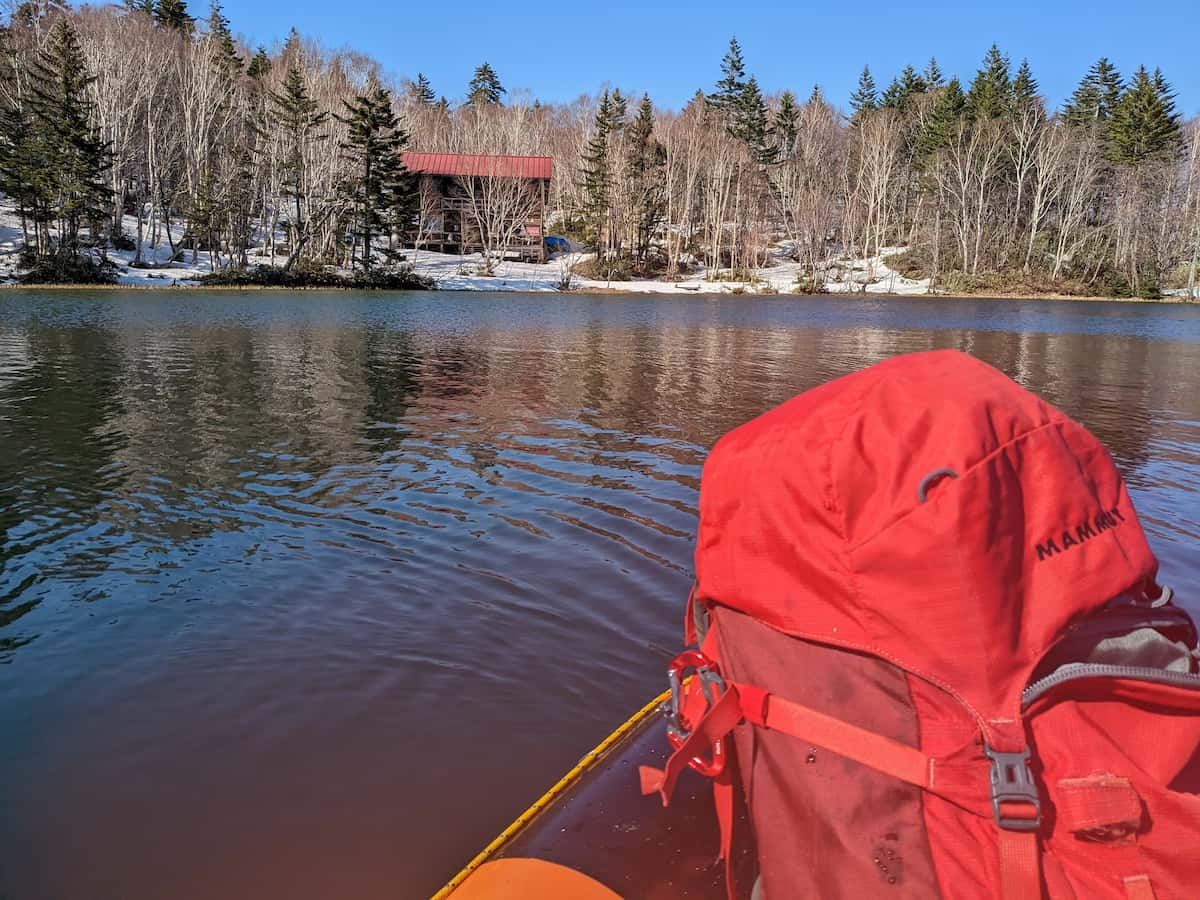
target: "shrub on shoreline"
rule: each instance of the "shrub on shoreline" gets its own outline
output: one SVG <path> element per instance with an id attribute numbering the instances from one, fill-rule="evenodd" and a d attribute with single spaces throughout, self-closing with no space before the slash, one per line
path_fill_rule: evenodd
<path id="1" fill-rule="evenodd" d="M 26 285 L 59 285 L 70 284 L 89 285 L 112 284 L 116 283 L 116 266 L 111 260 L 65 254 L 34 258 L 30 266 L 17 279 L 19 283 Z"/>
<path id="2" fill-rule="evenodd" d="M 205 286 L 304 288 L 347 288 L 369 290 L 432 290 L 437 287 L 433 280 L 417 273 L 407 266 L 391 269 L 373 271 L 369 273 L 356 272 L 351 275 L 343 275 L 324 268 L 302 268 L 287 270 L 276 266 L 260 265 L 245 269 L 234 269 L 215 272 L 200 277 L 198 281 Z"/>
<path id="3" fill-rule="evenodd" d="M 1026 273 L 1015 265 L 1004 271 L 982 272 L 974 275 L 956 270 L 947 271 L 938 278 L 934 286 L 939 293 L 969 296 L 1001 296 L 1012 293 L 1035 295 L 1058 295 L 1070 297 L 1100 296 L 1121 299 L 1139 297 L 1143 299 L 1160 299 L 1161 287 L 1156 277 L 1145 277 L 1139 294 L 1135 294 L 1126 276 L 1111 269 L 1103 270 L 1089 279 L 1067 275 L 1056 277 L 1040 272 Z M 930 277 L 933 261 L 925 254 L 908 250 L 884 257 L 885 264 L 903 276 L 914 280 Z"/>

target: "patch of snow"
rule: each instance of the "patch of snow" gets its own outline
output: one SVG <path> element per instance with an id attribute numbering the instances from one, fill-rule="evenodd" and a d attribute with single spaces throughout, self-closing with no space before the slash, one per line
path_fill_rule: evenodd
<path id="1" fill-rule="evenodd" d="M 16 264 L 23 242 L 22 234 L 18 217 L 12 213 L 11 204 L 5 199 L 0 199 L 0 281 L 15 279 Z"/>
<path id="2" fill-rule="evenodd" d="M 1194 300 L 1200 298 L 1200 287 L 1194 289 L 1184 288 L 1167 289 L 1160 291 L 1163 297 L 1179 298 L 1185 300 Z"/>
<path id="3" fill-rule="evenodd" d="M 590 258 L 591 254 L 577 252 L 542 263 L 507 261 L 497 264 L 493 276 L 483 275 L 481 254 L 459 256 L 423 250 L 405 252 L 417 272 L 433 279 L 441 290 L 504 290 L 538 292 L 559 290 L 568 268 Z M 646 279 L 623 281 L 607 281 L 571 275 L 570 290 L 577 291 L 607 290 L 636 293 L 795 293 L 803 267 L 789 258 L 785 248 L 776 248 L 774 265 L 755 270 L 753 281 L 708 280 L 702 269 L 680 280 Z M 899 252 L 904 248 L 886 248 L 879 257 L 844 261 L 836 265 L 839 277 L 829 276 L 824 289 L 832 293 L 856 292 L 910 294 L 928 293 L 929 279 L 908 279 L 888 267 L 884 261 L 887 255 Z"/>
<path id="4" fill-rule="evenodd" d="M 195 284 L 197 278 L 211 270 L 208 253 L 201 250 L 195 264 L 191 263 L 191 251 L 183 251 L 181 259 L 172 263 L 170 247 L 164 236 L 155 247 L 147 239 L 142 242 L 143 267 L 133 268 L 131 264 L 136 254 L 132 249 L 128 251 L 109 249 L 108 256 L 117 267 L 117 280 L 119 284 L 152 286 L 162 286 Z M 15 280 L 17 275 L 17 258 L 23 243 L 19 217 L 16 213 L 14 204 L 7 197 L 0 197 L 0 280 Z M 136 237 L 137 221 L 135 216 L 126 215 L 123 220 L 123 229 L 132 242 Z M 172 237 L 177 241 L 181 239 L 184 227 L 182 222 L 172 222 Z"/>
<path id="5" fill-rule="evenodd" d="M 564 280 L 569 274 L 571 290 L 612 290 L 631 293 L 678 292 L 683 284 L 654 279 L 611 281 L 588 279 L 569 273 L 572 267 L 590 258 L 592 254 L 575 252 L 540 263 L 521 262 L 508 260 L 496 264 L 492 275 L 483 274 L 483 257 L 477 253 L 460 256 L 423 250 L 404 252 L 417 273 L 432 278 L 441 290 L 489 290 L 539 292 L 560 290 Z M 710 291 L 720 290 L 718 285 L 709 286 Z"/>

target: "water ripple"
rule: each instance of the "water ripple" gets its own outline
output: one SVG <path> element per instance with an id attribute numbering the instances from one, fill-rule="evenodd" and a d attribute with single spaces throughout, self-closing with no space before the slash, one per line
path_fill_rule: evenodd
<path id="1" fill-rule="evenodd" d="M 168 872 L 180 898 L 240 895 L 251 878 L 265 896 L 300 896 L 332 881 L 353 897 L 392 896 L 396 884 L 422 895 L 660 683 L 663 661 L 679 643 L 682 602 L 689 586 L 700 470 L 707 450 L 721 433 L 800 391 L 897 352 L 948 346 L 971 350 L 1084 421 L 1109 446 L 1125 473 L 1169 582 L 1195 585 L 1200 528 L 1200 309 L 1059 304 L 765 299 L 751 301 L 356 295 L 8 294 L 0 308 L 0 769 L 0 794 L 15 814 L 0 813 L 0 895 L 31 896 L 155 896 Z M 261 860 L 290 860 L 306 874 L 298 887 L 292 873 Z M 196 847 L 243 847 L 215 858 Z"/>

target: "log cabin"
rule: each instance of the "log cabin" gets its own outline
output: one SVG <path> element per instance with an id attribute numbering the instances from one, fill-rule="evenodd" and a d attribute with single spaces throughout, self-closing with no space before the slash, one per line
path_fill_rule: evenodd
<path id="1" fill-rule="evenodd" d="M 418 177 L 420 186 L 420 211 L 412 226 L 401 235 L 403 245 L 455 254 L 490 252 L 499 257 L 544 263 L 547 255 L 544 243 L 544 225 L 554 161 L 549 157 L 407 152 L 403 154 L 404 165 Z"/>

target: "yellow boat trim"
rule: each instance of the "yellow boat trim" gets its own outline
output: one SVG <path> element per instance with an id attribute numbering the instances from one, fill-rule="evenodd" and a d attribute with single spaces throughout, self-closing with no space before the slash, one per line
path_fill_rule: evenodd
<path id="1" fill-rule="evenodd" d="M 638 725 L 662 703 L 671 697 L 669 689 L 653 699 L 621 725 L 598 745 L 582 757 L 578 763 L 516 819 L 430 899 L 443 900 L 475 870 L 525 827 L 537 814 L 567 789 L 616 743 Z"/>

